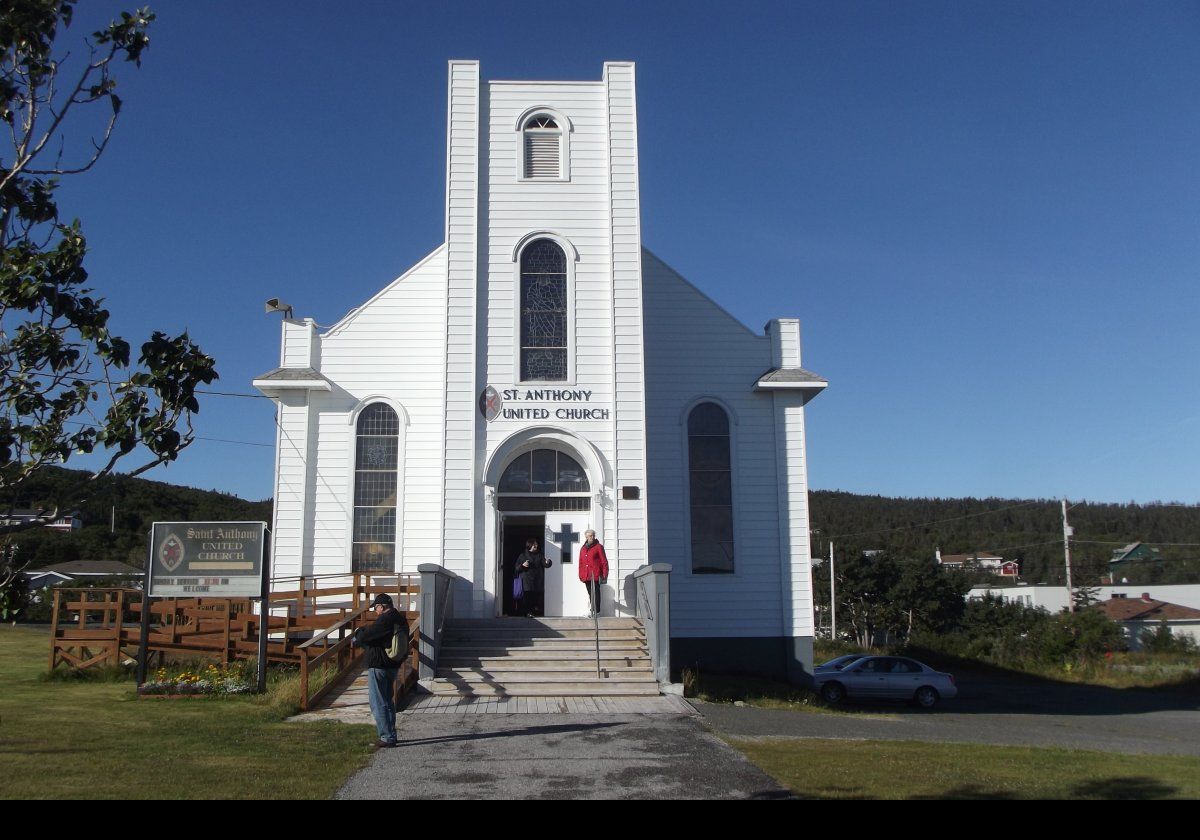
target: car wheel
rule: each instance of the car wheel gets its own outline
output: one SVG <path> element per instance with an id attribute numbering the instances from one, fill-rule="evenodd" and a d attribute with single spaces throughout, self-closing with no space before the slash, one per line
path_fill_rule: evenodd
<path id="1" fill-rule="evenodd" d="M 916 704 L 922 708 L 929 709 L 937 705 L 940 698 L 939 693 L 933 688 L 929 686 L 923 686 L 916 691 L 914 697 Z"/>
<path id="2" fill-rule="evenodd" d="M 820 691 L 821 698 L 827 703 L 831 705 L 839 705 L 845 698 L 846 693 L 844 688 L 840 683 L 834 682 L 824 684 Z"/>

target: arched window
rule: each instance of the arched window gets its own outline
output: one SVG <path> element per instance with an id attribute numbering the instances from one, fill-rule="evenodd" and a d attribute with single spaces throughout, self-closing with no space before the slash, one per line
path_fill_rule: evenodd
<path id="1" fill-rule="evenodd" d="M 356 572 L 395 572 L 399 442 L 399 419 L 396 411 L 384 403 L 373 403 L 365 408 L 358 417 L 356 429 L 352 558 L 352 570 Z"/>
<path id="2" fill-rule="evenodd" d="M 576 459 L 564 452 L 548 448 L 533 450 L 517 455 L 504 470 L 496 488 L 499 498 L 498 509 L 503 510 L 587 511 L 591 506 L 590 484 L 585 470 Z"/>
<path id="3" fill-rule="evenodd" d="M 734 569 L 734 547 L 732 481 L 729 416 L 718 404 L 704 401 L 692 409 L 687 420 L 692 569 L 694 574 L 732 573 Z"/>
<path id="4" fill-rule="evenodd" d="M 563 138 L 562 128 L 554 118 L 545 114 L 535 114 L 526 120 L 522 128 L 523 162 L 522 177 L 526 179 L 549 180 L 558 180 L 562 178 Z"/>
<path id="5" fill-rule="evenodd" d="M 526 246 L 520 255 L 520 381 L 567 381 L 568 375 L 567 261 L 563 249 L 552 240 L 538 239 Z"/>

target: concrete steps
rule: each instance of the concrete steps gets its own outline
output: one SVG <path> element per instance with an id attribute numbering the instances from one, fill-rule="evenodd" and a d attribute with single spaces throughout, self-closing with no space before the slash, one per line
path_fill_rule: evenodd
<path id="1" fill-rule="evenodd" d="M 641 621 L 629 618 L 605 618 L 600 620 L 600 674 L 596 668 L 596 629 L 591 619 L 564 618 L 451 620 L 446 626 L 437 671 L 431 687 L 434 694 L 467 697 L 587 697 L 654 696 L 659 694 Z"/>

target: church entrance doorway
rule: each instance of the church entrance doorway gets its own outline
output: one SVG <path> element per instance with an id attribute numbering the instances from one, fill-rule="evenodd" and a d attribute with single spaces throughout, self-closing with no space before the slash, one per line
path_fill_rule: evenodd
<path id="1" fill-rule="evenodd" d="M 516 454 L 509 460 L 496 487 L 496 506 L 499 516 L 497 534 L 496 580 L 500 587 L 497 613 L 503 616 L 525 615 L 529 612 L 548 617 L 585 617 L 589 614 L 586 587 L 579 582 L 576 563 L 583 532 L 593 526 L 593 500 L 590 480 L 574 454 L 534 443 L 532 447 Z M 536 539 L 545 557 L 551 561 L 551 567 L 545 570 L 543 596 L 531 605 L 527 600 L 520 613 L 512 596 L 514 568 L 529 539 Z"/>

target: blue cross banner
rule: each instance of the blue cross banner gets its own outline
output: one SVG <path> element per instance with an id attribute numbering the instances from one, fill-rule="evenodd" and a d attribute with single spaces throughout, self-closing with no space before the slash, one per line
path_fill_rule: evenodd
<path id="1" fill-rule="evenodd" d="M 568 564 L 573 562 L 573 543 L 577 542 L 581 536 L 580 533 L 572 531 L 572 523 L 561 523 L 559 532 L 553 532 L 552 536 L 560 546 L 561 550 L 561 563 Z"/>

